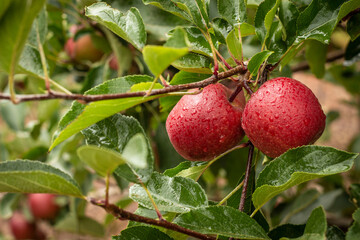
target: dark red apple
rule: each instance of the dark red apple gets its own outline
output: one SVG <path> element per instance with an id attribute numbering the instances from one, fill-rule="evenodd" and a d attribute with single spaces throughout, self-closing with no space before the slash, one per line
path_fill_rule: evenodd
<path id="1" fill-rule="evenodd" d="M 268 156 L 273 158 L 277 157 L 289 149 L 304 145 L 312 144 L 320 137 L 325 127 L 325 123 L 326 117 L 317 98 L 310 89 L 298 81 L 290 78 L 281 77 L 269 80 L 265 83 L 252 95 L 245 108 L 243 113 L 242 126 L 246 134 L 253 144 L 261 151 Z"/>
<path id="2" fill-rule="evenodd" d="M 200 94 L 194 95 L 187 95 L 183 96 L 170 113 L 166 122 L 166 128 L 171 142 L 178 153 L 186 159 L 193 161 L 208 161 L 213 159 L 217 156 L 231 148 L 240 142 L 244 135 L 241 125 L 242 114 L 245 103 L 245 99 L 242 91 L 231 104 L 228 100 L 232 91 L 220 83 L 207 85 Z"/>
<path id="3" fill-rule="evenodd" d="M 37 193 L 35 194 L 29 194 L 28 197 L 28 201 L 31 212 L 35 218 L 48 219 L 54 219 L 56 216 L 60 208 L 55 201 L 56 197 L 56 196 L 52 194 L 42 193 Z"/>
<path id="4" fill-rule="evenodd" d="M 11 231 L 14 237 L 19 240 L 26 239 L 36 239 L 36 227 L 34 223 L 30 223 L 25 217 L 24 215 L 19 212 L 15 212 L 11 218 L 9 224 L 10 222 L 10 225 Z"/>

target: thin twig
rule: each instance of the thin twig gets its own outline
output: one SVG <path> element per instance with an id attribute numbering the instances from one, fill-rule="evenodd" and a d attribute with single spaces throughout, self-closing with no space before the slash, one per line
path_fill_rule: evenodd
<path id="1" fill-rule="evenodd" d="M 113 94 L 88 95 L 78 94 L 67 94 L 51 91 L 50 93 L 42 94 L 16 95 L 16 102 L 37 101 L 48 100 L 53 99 L 76 100 L 80 100 L 86 102 L 91 102 L 103 100 L 117 99 L 122 98 L 139 97 L 143 97 L 147 95 L 148 91 L 133 92 Z M 152 90 L 147 96 L 151 96 L 160 95 L 173 92 L 177 92 L 183 90 L 197 88 L 202 88 L 208 85 L 237 74 L 246 74 L 247 70 L 246 66 L 237 66 L 232 69 L 224 72 L 219 73 L 217 77 L 214 75 L 208 78 L 201 81 L 192 83 L 177 85 L 172 85 L 166 88 Z M 11 96 L 7 94 L 0 93 L 0 99 L 5 100 L 11 100 Z"/>
<path id="2" fill-rule="evenodd" d="M 249 150 L 248 159 L 247 164 L 244 181 L 243 190 L 242 188 L 242 193 L 240 201 L 239 210 L 242 212 L 244 209 L 246 197 L 249 180 L 252 164 L 252 160 L 253 156 L 254 148 L 253 144 L 249 141 L 249 146 L 248 144 Z"/>
<path id="3" fill-rule="evenodd" d="M 165 220 L 159 220 L 146 217 L 135 214 L 122 209 L 113 204 L 111 204 L 105 205 L 104 201 L 99 201 L 94 199 L 90 199 L 90 202 L 93 204 L 103 208 L 106 212 L 112 215 L 121 220 L 129 220 L 143 223 L 162 227 L 194 237 L 199 239 L 206 240 L 216 240 L 216 238 L 214 237 L 199 233 L 192 230 L 187 229 L 178 225 Z"/>

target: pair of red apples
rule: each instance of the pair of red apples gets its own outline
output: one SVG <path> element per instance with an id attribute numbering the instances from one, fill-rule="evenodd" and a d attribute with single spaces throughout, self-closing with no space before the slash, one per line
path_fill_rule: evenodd
<path id="1" fill-rule="evenodd" d="M 193 161 L 209 161 L 238 144 L 246 134 L 253 145 L 266 155 L 272 158 L 278 157 L 289 149 L 314 143 L 321 135 L 325 127 L 326 117 L 318 100 L 310 89 L 295 79 L 282 77 L 272 79 L 263 84 L 250 98 L 247 104 L 242 91 L 232 102 L 228 100 L 233 91 L 219 83 L 206 86 L 200 94 L 183 96 L 170 113 L 166 122 L 166 128 L 171 142 L 178 153 L 186 159 Z"/>

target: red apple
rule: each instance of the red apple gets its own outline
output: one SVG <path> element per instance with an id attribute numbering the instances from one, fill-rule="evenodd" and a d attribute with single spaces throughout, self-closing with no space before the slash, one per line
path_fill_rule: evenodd
<path id="1" fill-rule="evenodd" d="M 196 95 L 187 95 L 183 96 L 170 113 L 166 122 L 166 128 L 171 142 L 178 153 L 186 159 L 193 161 L 208 161 L 213 159 L 222 153 L 233 147 L 240 142 L 244 135 L 241 125 L 242 112 L 245 104 L 245 99 L 242 91 L 231 104 L 228 100 L 232 91 L 220 83 L 216 83 L 205 87 L 201 93 Z"/>
<path id="2" fill-rule="evenodd" d="M 56 216 L 60 208 L 59 207 L 56 203 L 55 200 L 56 196 L 52 194 L 42 193 L 37 193 L 35 194 L 29 194 L 28 197 L 28 201 L 30 209 L 32 213 L 35 218 L 48 219 L 54 219 Z"/>
<path id="3" fill-rule="evenodd" d="M 285 152 L 289 149 L 304 145 L 312 144 L 320 137 L 325 127 L 325 123 L 326 117 L 317 98 L 310 89 L 298 81 L 290 78 L 281 77 L 269 80 L 265 83 L 252 95 L 245 108 L 243 113 L 242 126 L 246 134 L 253 144 L 261 151 L 268 156 L 273 158 L 278 156 Z"/>
<path id="4" fill-rule="evenodd" d="M 30 223 L 24 216 L 24 215 L 19 212 L 15 212 L 11 218 L 9 224 L 10 222 L 10 225 L 11 231 L 14 237 L 19 240 L 22 239 L 35 239 L 36 237 L 36 227 L 34 223 Z"/>
<path id="5" fill-rule="evenodd" d="M 117 71 L 118 69 L 118 62 L 116 56 L 113 54 L 112 53 L 109 63 L 109 67 L 113 70 Z"/>
<path id="6" fill-rule="evenodd" d="M 77 62 L 89 61 L 94 62 L 95 62 L 101 59 L 104 53 L 94 45 L 90 34 L 85 34 L 74 40 L 74 38 L 69 38 L 66 43 L 65 46 L 65 50 L 69 57 L 73 60 Z"/>

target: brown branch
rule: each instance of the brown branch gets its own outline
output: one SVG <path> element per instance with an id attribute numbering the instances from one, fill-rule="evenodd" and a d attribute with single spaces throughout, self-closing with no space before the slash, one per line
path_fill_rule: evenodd
<path id="1" fill-rule="evenodd" d="M 164 228 L 179 232 L 199 239 L 206 240 L 216 240 L 216 238 L 214 237 L 199 233 L 182 227 L 178 225 L 165 220 L 159 220 L 146 217 L 135 214 L 122 209 L 113 204 L 111 204 L 105 205 L 104 201 L 100 201 L 93 199 L 89 200 L 93 204 L 103 208 L 106 212 L 121 220 L 129 220 L 157 226 L 164 227 Z"/>
<path id="2" fill-rule="evenodd" d="M 86 102 L 91 102 L 105 100 L 124 98 L 137 97 L 152 96 L 165 94 L 178 91 L 196 88 L 202 88 L 208 85 L 237 74 L 246 74 L 247 70 L 246 66 L 237 66 L 227 71 L 219 73 L 217 77 L 214 75 L 208 78 L 201 81 L 187 84 L 175 85 L 170 86 L 165 88 L 152 90 L 148 95 L 148 91 L 133 92 L 113 94 L 90 95 L 76 94 L 68 94 L 56 92 L 52 91 L 46 94 L 37 94 L 21 95 L 17 95 L 17 102 L 38 101 L 54 99 L 74 100 L 78 100 Z M 9 100 L 11 99 L 10 95 L 0 93 L 0 99 L 5 100 Z"/>

